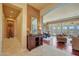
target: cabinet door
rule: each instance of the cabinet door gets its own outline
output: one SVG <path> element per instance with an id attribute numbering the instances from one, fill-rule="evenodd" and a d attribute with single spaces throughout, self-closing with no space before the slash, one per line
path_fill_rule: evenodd
<path id="1" fill-rule="evenodd" d="M 31 48 L 35 48 L 35 37 L 32 37 L 31 40 Z"/>
<path id="2" fill-rule="evenodd" d="M 28 36 L 27 41 L 27 47 L 30 51 L 31 49 L 31 37 Z"/>
<path id="3" fill-rule="evenodd" d="M 42 45 L 43 41 L 42 42 L 43 38 L 41 37 L 40 36 L 39 44 Z"/>

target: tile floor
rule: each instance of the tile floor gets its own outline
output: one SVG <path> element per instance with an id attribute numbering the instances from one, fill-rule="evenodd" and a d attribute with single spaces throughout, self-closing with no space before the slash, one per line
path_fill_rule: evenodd
<path id="1" fill-rule="evenodd" d="M 53 45 L 54 47 L 65 51 L 74 55 L 79 56 L 79 51 L 76 51 L 72 49 L 71 39 L 72 40 L 70 37 L 67 37 L 67 43 L 66 44 L 62 43 L 57 43 L 57 41 L 56 36 L 52 36 L 52 41 L 53 39 L 52 43 L 52 47 Z"/>

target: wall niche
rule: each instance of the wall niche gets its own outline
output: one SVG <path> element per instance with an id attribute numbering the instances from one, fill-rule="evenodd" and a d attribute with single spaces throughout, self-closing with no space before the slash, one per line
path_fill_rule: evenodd
<path id="1" fill-rule="evenodd" d="M 7 26 L 6 24 L 7 32 L 7 36 L 6 34 L 7 38 L 13 38 L 14 36 L 14 21 L 10 20 L 7 20 Z"/>

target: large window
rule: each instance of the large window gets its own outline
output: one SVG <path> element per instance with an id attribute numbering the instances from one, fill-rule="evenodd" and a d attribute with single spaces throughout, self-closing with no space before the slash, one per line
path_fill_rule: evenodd
<path id="1" fill-rule="evenodd" d="M 74 30 L 76 28 L 73 26 L 69 26 L 70 31 L 71 30 Z"/>
<path id="2" fill-rule="evenodd" d="M 65 26 L 64 25 L 63 30 L 68 30 L 68 28 L 69 27 Z"/>
<path id="3" fill-rule="evenodd" d="M 65 34 L 70 35 L 79 34 L 79 25 L 77 24 L 75 23 L 77 22 L 71 23 L 73 22 L 69 22 L 67 23 L 66 21 L 65 23 L 61 23 L 51 24 L 50 25 L 49 29 L 51 34 L 53 35 L 65 33 Z"/>
<path id="4" fill-rule="evenodd" d="M 79 26 L 77 24 L 76 29 L 79 30 Z"/>

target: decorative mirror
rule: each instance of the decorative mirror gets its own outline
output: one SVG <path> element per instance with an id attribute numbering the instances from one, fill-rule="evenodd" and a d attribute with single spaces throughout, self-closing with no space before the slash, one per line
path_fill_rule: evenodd
<path id="1" fill-rule="evenodd" d="M 38 33 L 37 22 L 37 18 L 35 17 L 31 17 L 31 30 L 32 34 L 37 34 Z"/>

